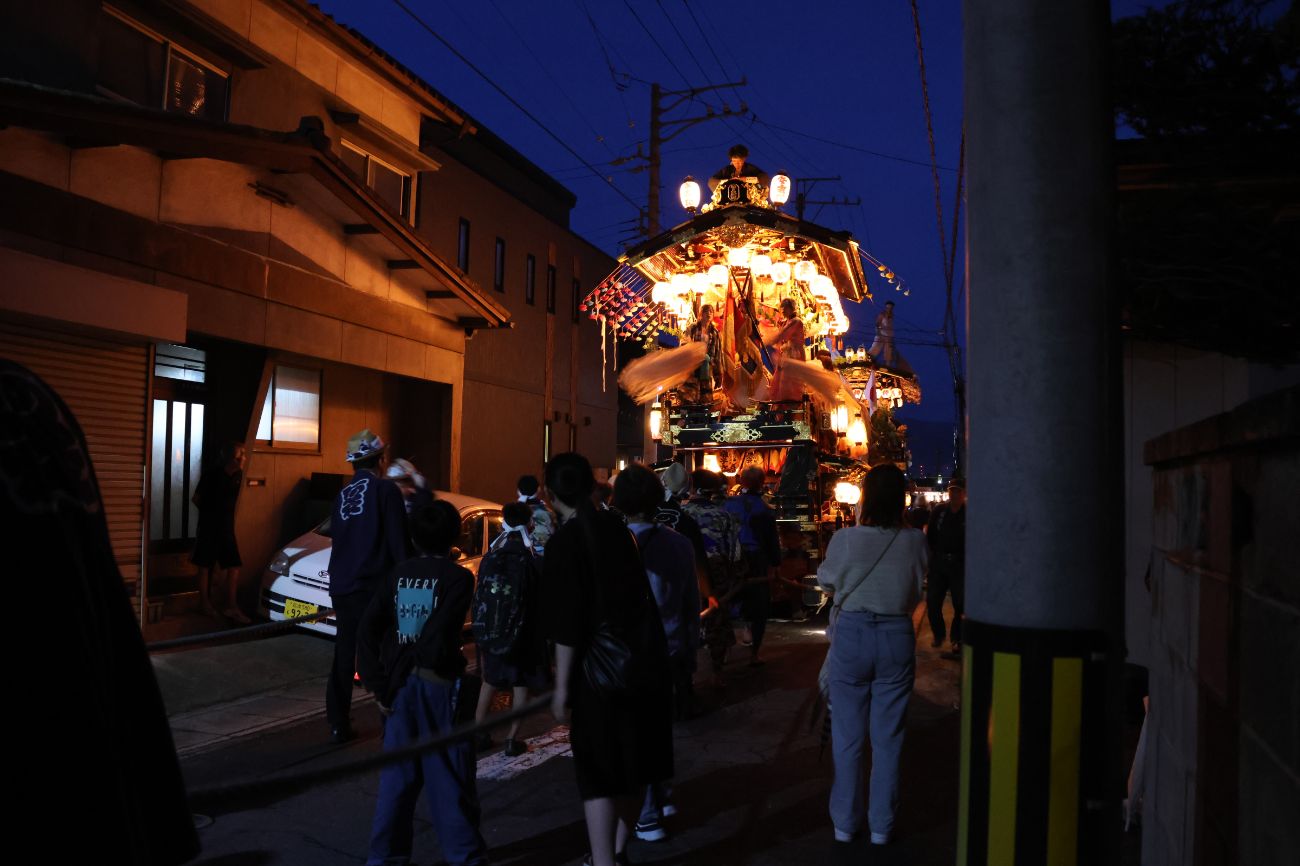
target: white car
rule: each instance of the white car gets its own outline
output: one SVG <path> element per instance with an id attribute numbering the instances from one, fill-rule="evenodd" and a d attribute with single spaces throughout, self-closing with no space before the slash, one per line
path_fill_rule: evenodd
<path id="1" fill-rule="evenodd" d="M 264 574 L 261 601 L 262 612 L 272 621 L 281 621 L 317 612 L 332 605 L 329 593 L 330 580 L 328 571 L 331 549 L 328 518 L 313 530 L 293 540 L 277 553 Z M 476 574 L 483 554 L 502 529 L 502 506 L 496 503 L 444 491 L 435 491 L 435 498 L 449 502 L 460 510 L 462 530 L 456 545 L 460 563 Z M 332 636 L 336 633 L 335 619 L 331 618 L 302 624 L 298 627 Z"/>

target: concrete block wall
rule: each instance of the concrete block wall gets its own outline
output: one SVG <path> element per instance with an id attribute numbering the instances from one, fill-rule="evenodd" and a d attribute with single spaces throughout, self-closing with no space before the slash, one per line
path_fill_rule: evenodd
<path id="1" fill-rule="evenodd" d="M 1292 386 L 1146 442 L 1144 457 L 1152 472 L 1151 569 L 1147 650 L 1151 688 L 1143 842 L 1143 864 L 1290 864 L 1300 849 L 1300 672 L 1300 501 L 1300 387 Z"/>

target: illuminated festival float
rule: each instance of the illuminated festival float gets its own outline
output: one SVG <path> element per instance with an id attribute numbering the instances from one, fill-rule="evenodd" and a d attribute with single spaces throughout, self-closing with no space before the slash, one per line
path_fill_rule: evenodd
<path id="1" fill-rule="evenodd" d="M 661 456 L 683 463 L 688 471 L 704 467 L 733 480 L 745 467 L 758 466 L 766 472 L 785 550 L 781 573 L 790 586 L 804 585 L 803 603 L 816 604 L 821 598 L 810 582 L 834 528 L 854 520 L 861 479 L 869 466 L 889 462 L 907 468 L 906 429 L 894 422 L 895 410 L 922 397 L 915 374 L 893 345 L 892 320 L 877 323 L 877 339 L 870 349 L 843 345 L 850 324 L 842 302 L 870 299 L 869 276 L 905 294 L 909 291 L 892 270 L 860 247 L 849 232 L 836 232 L 781 212 L 793 186 L 789 177 L 778 173 L 767 185 L 736 179 L 722 181 L 702 207 L 700 185 L 689 177 L 679 188 L 688 220 L 624 252 L 615 271 L 590 292 L 579 308 L 600 322 L 607 338 L 641 342 L 648 352 L 620 370 L 618 384 L 639 404 L 648 405 L 649 434 Z"/>

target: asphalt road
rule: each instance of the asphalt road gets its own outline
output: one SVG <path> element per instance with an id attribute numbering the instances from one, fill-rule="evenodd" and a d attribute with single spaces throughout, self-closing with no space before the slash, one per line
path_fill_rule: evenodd
<path id="1" fill-rule="evenodd" d="M 675 816 L 667 820 L 670 839 L 654 843 L 635 841 L 629 851 L 632 863 L 824 866 L 840 863 L 949 864 L 955 860 L 960 663 L 930 648 L 928 626 L 918 640 L 918 679 L 909 710 L 908 733 L 903 756 L 903 787 L 895 842 L 884 849 L 834 843 L 826 805 L 832 772 L 829 747 L 823 751 L 821 724 L 813 722 L 815 677 L 827 649 L 821 623 L 774 623 L 769 627 L 765 668 L 751 669 L 738 660 L 729 665 L 730 684 L 721 694 L 699 689 L 708 712 L 676 729 Z M 200 833 L 204 853 L 197 862 L 209 864 L 354 864 L 363 862 L 379 775 L 370 773 L 285 794 L 237 798 L 209 805 Z M 563 729 L 545 714 L 531 718 L 523 729 L 534 750 L 527 756 L 509 760 L 497 751 L 479 759 L 483 826 L 494 863 L 515 866 L 554 866 L 580 863 L 586 849 L 585 830 Z M 372 705 L 355 710 L 361 738 L 343 746 L 329 745 L 323 721 L 316 719 L 257 735 L 184 759 L 183 766 L 190 789 L 292 769 L 326 767 L 379 752 L 379 720 Z M 436 839 L 422 802 L 416 818 L 415 863 L 441 863 Z"/>

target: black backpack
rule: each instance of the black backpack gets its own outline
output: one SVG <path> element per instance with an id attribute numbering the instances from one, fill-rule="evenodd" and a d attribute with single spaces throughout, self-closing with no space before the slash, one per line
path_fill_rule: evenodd
<path id="1" fill-rule="evenodd" d="M 507 655 L 514 647 L 524 625 L 529 572 L 533 565 L 531 553 L 508 544 L 490 550 L 481 560 L 473 601 L 471 630 L 479 650 L 496 655 Z"/>

